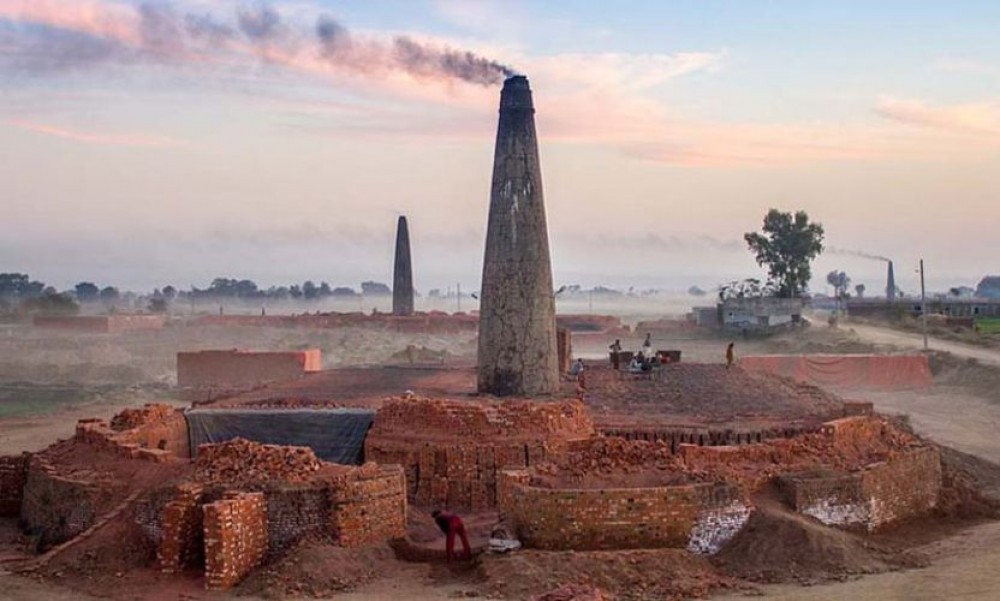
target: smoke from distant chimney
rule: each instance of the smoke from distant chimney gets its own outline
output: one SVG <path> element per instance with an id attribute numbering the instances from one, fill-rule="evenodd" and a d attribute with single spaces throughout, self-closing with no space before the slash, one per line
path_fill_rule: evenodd
<path id="1" fill-rule="evenodd" d="M 407 36 L 396 36 L 390 45 L 379 40 L 358 38 L 339 22 L 329 17 L 319 17 L 316 28 L 316 34 L 320 47 L 320 54 L 328 64 L 363 72 L 375 72 L 391 70 L 401 71 L 422 79 L 456 79 L 479 85 L 496 85 L 514 73 L 513 69 L 496 61 L 479 56 L 471 52 L 445 47 L 437 47 L 421 43 Z"/>
<path id="2" fill-rule="evenodd" d="M 889 258 L 879 255 L 873 254 L 858 250 L 852 250 L 835 247 L 827 247 L 826 251 L 832 254 L 839 255 L 852 256 L 886 262 L 892 262 Z"/>

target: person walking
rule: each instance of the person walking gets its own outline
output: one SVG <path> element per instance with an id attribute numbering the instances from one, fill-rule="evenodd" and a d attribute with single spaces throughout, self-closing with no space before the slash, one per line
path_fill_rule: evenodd
<path id="1" fill-rule="evenodd" d="M 454 553 L 454 544 L 455 536 L 458 535 L 461 539 L 466 559 L 472 559 L 471 550 L 464 524 L 461 518 L 457 515 L 448 511 L 436 510 L 431 514 L 437 525 L 446 535 L 446 556 L 449 563 L 455 558 Z"/>
<path id="2" fill-rule="evenodd" d="M 586 389 L 585 380 L 585 368 L 582 359 L 578 358 L 573 364 L 570 370 L 570 375 L 576 379 L 581 389 Z"/>
<path id="3" fill-rule="evenodd" d="M 735 357 L 734 348 L 734 342 L 730 342 L 727 347 L 725 355 L 726 359 L 726 364 L 727 370 L 731 368 L 734 362 Z"/>

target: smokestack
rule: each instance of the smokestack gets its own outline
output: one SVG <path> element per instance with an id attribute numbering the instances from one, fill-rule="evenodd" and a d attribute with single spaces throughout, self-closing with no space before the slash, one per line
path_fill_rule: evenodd
<path id="1" fill-rule="evenodd" d="M 541 395 L 557 392 L 559 385 L 555 311 L 549 248 L 531 90 L 526 77 L 518 75 L 506 79 L 501 94 L 480 302 L 478 357 L 478 388 L 480 392 L 498 395 Z"/>
<path id="2" fill-rule="evenodd" d="M 393 315 L 402 316 L 412 315 L 414 310 L 414 293 L 412 281 L 412 268 L 407 219 L 404 215 L 398 218 L 395 254 L 393 286 Z"/>
<path id="3" fill-rule="evenodd" d="M 894 268 L 892 260 L 888 261 L 887 276 L 886 297 L 889 302 L 894 302 L 896 295 L 896 287 L 894 277 Z"/>

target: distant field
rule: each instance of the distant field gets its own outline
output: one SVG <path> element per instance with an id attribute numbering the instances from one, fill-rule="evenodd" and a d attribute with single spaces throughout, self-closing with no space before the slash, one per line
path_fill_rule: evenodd
<path id="1" fill-rule="evenodd" d="M 99 400 L 101 392 L 81 387 L 53 386 L 44 386 L 28 384 L 0 384 L 0 418 L 10 418 L 40 416 L 52 414 L 72 407 L 86 404 Z"/>

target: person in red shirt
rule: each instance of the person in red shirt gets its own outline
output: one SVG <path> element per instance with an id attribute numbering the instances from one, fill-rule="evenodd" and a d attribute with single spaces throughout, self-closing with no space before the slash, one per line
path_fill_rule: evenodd
<path id="1" fill-rule="evenodd" d="M 460 536 L 465 554 L 466 559 L 471 559 L 471 551 L 463 521 L 460 517 L 450 512 L 439 510 L 435 510 L 431 514 L 437 525 L 447 536 L 446 543 L 446 549 L 447 561 L 450 562 L 454 559 L 454 541 L 456 535 Z"/>

